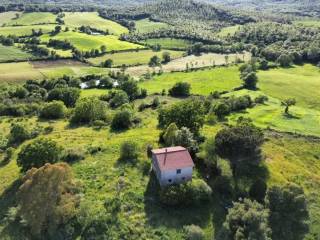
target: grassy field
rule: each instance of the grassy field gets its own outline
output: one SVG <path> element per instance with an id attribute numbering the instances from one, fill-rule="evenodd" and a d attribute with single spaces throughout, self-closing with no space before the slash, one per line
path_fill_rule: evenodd
<path id="1" fill-rule="evenodd" d="M 221 29 L 221 30 L 218 34 L 219 37 L 225 37 L 234 35 L 240 28 L 240 25 L 236 25 L 234 26 L 226 27 Z"/>
<path id="2" fill-rule="evenodd" d="M 116 51 L 121 50 L 138 49 L 143 47 L 140 45 L 119 40 L 118 37 L 110 35 L 105 36 L 103 35 L 90 35 L 83 33 L 68 31 L 70 32 L 62 32 L 57 35 L 53 36 L 47 35 L 49 34 L 44 35 L 40 38 L 42 42 L 48 42 L 49 39 L 66 40 L 70 41 L 72 45 L 81 51 L 89 51 L 93 49 L 100 49 L 100 47 L 104 45 L 107 46 L 107 51 Z"/>
<path id="3" fill-rule="evenodd" d="M 4 12 L 0 13 L 0 27 L 6 24 L 12 20 L 12 19 L 16 17 L 16 13 L 18 12 L 9 11 L 11 12 Z"/>
<path id="4" fill-rule="evenodd" d="M 51 24 L 49 25 L 43 25 L 25 26 L 16 26 L 0 27 L 0 35 L 8 36 L 9 35 L 24 36 L 28 36 L 32 34 L 32 29 L 36 30 L 37 32 L 40 28 L 43 32 L 44 33 L 48 33 L 52 31 L 55 27 L 55 25 Z"/>
<path id="5" fill-rule="evenodd" d="M 151 50 L 140 50 L 142 51 L 128 52 L 122 52 L 111 54 L 106 54 L 100 57 L 88 59 L 90 63 L 94 64 L 95 65 L 99 65 L 103 62 L 108 59 L 112 59 L 113 61 L 113 65 L 116 66 L 120 66 L 124 64 L 127 65 L 137 65 L 148 64 L 149 61 L 151 57 L 156 55 L 162 58 L 163 51 L 164 52 L 169 52 L 171 56 L 172 60 L 173 59 L 179 58 L 183 56 L 184 52 L 180 51 L 165 50 L 159 52 L 155 52 Z"/>
<path id="6" fill-rule="evenodd" d="M 19 48 L 11 46 L 4 46 L 0 44 L 0 62 L 10 61 L 17 60 L 26 60 L 32 58 L 32 55 L 19 49 Z"/>
<path id="7" fill-rule="evenodd" d="M 56 23 L 56 15 L 52 14 L 54 13 L 44 12 L 34 12 L 32 13 L 20 13 L 20 14 L 19 18 L 15 19 L 13 19 L 6 25 L 29 25 L 48 24 L 52 24 Z"/>
<path id="8" fill-rule="evenodd" d="M 148 39 L 142 42 L 143 44 L 154 45 L 159 44 L 164 49 L 175 49 L 184 50 L 191 46 L 192 44 L 192 42 L 187 40 L 178 39 L 166 38 L 159 38 L 157 39 Z"/>
<path id="9" fill-rule="evenodd" d="M 119 35 L 130 32 L 129 31 L 129 30 L 121 25 L 115 22 L 101 18 L 96 12 L 78 12 L 74 13 L 66 12 L 65 15 L 64 20 L 66 25 L 70 27 L 72 27 L 90 26 L 90 27 L 105 31 L 108 30 L 110 34 Z"/>
<path id="10" fill-rule="evenodd" d="M 101 68 L 97 68 L 84 65 L 80 65 L 77 63 L 61 61 L 54 62 L 54 63 L 42 61 L 40 64 L 36 62 L 4 63 L 0 63 L 0 82 L 9 82 L 16 83 L 23 82 L 27 80 L 38 80 L 48 78 L 54 78 L 61 77 L 64 75 L 79 76 L 91 74 L 102 74 L 107 72 L 107 70 Z M 17 69 L 20 71 L 12 71 L 12 69 Z"/>
<path id="11" fill-rule="evenodd" d="M 166 28 L 170 27 L 169 26 L 167 23 L 159 22 L 152 21 L 148 19 L 143 19 L 141 20 L 135 21 L 136 32 L 141 33 L 145 33 L 154 31 Z"/>
<path id="12" fill-rule="evenodd" d="M 294 21 L 293 23 L 297 25 L 301 25 L 307 27 L 320 27 L 320 19 L 316 20 L 306 20 Z"/>
<path id="13" fill-rule="evenodd" d="M 153 80 L 147 80 L 140 83 L 140 87 L 147 89 L 149 93 L 161 92 L 162 88 L 163 89 L 169 90 L 175 83 L 180 82 L 186 82 L 190 83 L 191 87 L 191 92 L 194 94 L 208 95 L 210 92 L 232 90 L 232 89 L 241 85 L 241 80 L 240 82 L 238 67 L 234 66 L 232 67 L 224 68 L 220 67 L 209 70 L 199 70 L 199 71 L 184 73 L 186 72 L 171 73 L 167 73 L 160 76 L 156 76 Z"/>
<path id="14" fill-rule="evenodd" d="M 314 109 L 320 110 L 320 99 L 319 95 L 320 83 L 320 70 L 318 67 L 308 64 L 302 66 L 295 66 L 291 68 L 283 69 L 283 68 L 268 70 L 270 71 L 261 71 L 258 73 L 259 81 L 258 87 L 269 96 L 277 98 L 281 100 L 288 98 L 296 98 L 298 106 L 307 107 Z"/>

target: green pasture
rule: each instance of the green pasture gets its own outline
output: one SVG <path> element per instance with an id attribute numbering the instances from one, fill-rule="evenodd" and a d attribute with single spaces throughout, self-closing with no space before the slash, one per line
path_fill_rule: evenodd
<path id="1" fill-rule="evenodd" d="M 4 12 L 0 13 L 0 27 L 2 27 L 2 26 L 7 24 L 9 22 L 16 17 L 16 14 L 20 14 L 18 12 L 10 11 L 8 12 Z"/>
<path id="2" fill-rule="evenodd" d="M 65 18 L 64 16 L 65 25 L 76 28 L 83 26 L 87 26 L 101 30 L 105 31 L 108 30 L 110 34 L 119 35 L 130 32 L 129 31 L 129 30 L 123 26 L 113 21 L 101 18 L 98 14 L 97 12 L 74 12 L 76 13 L 69 12 L 65 12 Z"/>
<path id="3" fill-rule="evenodd" d="M 225 37 L 232 36 L 239 30 L 241 25 L 233 25 L 235 26 L 231 26 L 223 28 L 222 28 L 218 34 L 219 37 Z"/>
<path id="4" fill-rule="evenodd" d="M 13 46 L 4 46 L 0 44 L 0 62 L 13 61 L 18 61 L 25 60 L 29 59 L 33 57 L 32 55 L 26 52 L 25 52 L 18 48 Z"/>
<path id="5" fill-rule="evenodd" d="M 48 12 L 34 12 L 30 13 L 19 13 L 19 17 L 17 18 L 12 19 L 7 25 L 12 25 L 10 26 L 17 25 L 26 25 L 24 26 L 30 25 L 55 24 L 56 22 L 56 18 L 57 16 L 52 13 Z"/>
<path id="6" fill-rule="evenodd" d="M 171 56 L 172 60 L 173 59 L 179 58 L 183 56 L 184 52 L 180 51 L 162 50 L 164 51 L 155 52 L 151 50 L 141 50 L 139 51 L 122 52 L 111 54 L 106 54 L 100 57 L 92 58 L 88 59 L 89 62 L 95 65 L 99 65 L 108 59 L 112 59 L 113 61 L 113 65 L 116 66 L 120 66 L 124 64 L 127 65 L 137 65 L 148 64 L 151 57 L 155 56 L 155 55 L 161 58 L 164 52 L 169 52 Z"/>
<path id="7" fill-rule="evenodd" d="M 144 19 L 136 21 L 135 20 L 135 24 L 136 32 L 141 33 L 146 33 L 156 31 L 162 29 L 168 28 L 170 25 L 166 24 L 168 23 L 158 22 L 152 21 L 147 18 L 148 19 Z"/>
<path id="8" fill-rule="evenodd" d="M 180 39 L 166 38 L 158 38 L 156 39 L 148 39 L 143 41 L 142 43 L 145 44 L 150 45 L 154 45 L 159 44 L 164 49 L 175 49 L 184 50 L 191 46 L 192 44 L 192 42 L 187 40 Z"/>
<path id="9" fill-rule="evenodd" d="M 312 19 L 310 20 L 303 20 L 295 21 L 293 22 L 296 26 L 297 25 L 308 27 L 320 27 L 320 19 Z"/>
<path id="10" fill-rule="evenodd" d="M 0 27 L 0 35 L 6 36 L 10 35 L 21 36 L 28 36 L 32 34 L 32 29 L 36 30 L 37 32 L 40 28 L 41 29 L 43 33 L 47 33 L 52 32 L 53 29 L 54 31 L 55 25 L 51 24 L 49 25 L 43 25 L 25 26 L 16 26 Z"/>
<path id="11" fill-rule="evenodd" d="M 101 46 L 105 45 L 108 52 L 113 51 L 136 49 L 142 48 L 142 46 L 140 45 L 119 40 L 117 36 L 110 35 L 104 36 L 106 35 L 90 35 L 83 33 L 68 31 L 70 32 L 62 32 L 54 36 L 48 35 L 50 34 L 42 35 L 40 38 L 42 42 L 48 42 L 49 39 L 66 40 L 70 41 L 70 43 L 80 51 L 89 51 L 93 49 L 100 49 Z"/>

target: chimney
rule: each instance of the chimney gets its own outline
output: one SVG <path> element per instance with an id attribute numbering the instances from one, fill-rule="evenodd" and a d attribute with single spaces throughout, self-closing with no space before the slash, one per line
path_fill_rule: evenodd
<path id="1" fill-rule="evenodd" d="M 164 166 L 166 164 L 167 154 L 168 151 L 166 147 L 165 149 L 165 153 L 164 162 Z"/>

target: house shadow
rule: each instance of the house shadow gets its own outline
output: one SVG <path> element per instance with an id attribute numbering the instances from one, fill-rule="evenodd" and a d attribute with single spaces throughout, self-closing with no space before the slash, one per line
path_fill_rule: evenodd
<path id="1" fill-rule="evenodd" d="M 152 171 L 149 176 L 149 180 L 144 196 L 145 212 L 147 219 L 147 223 L 154 227 L 181 228 L 186 225 L 190 225 L 193 224 L 202 227 L 206 226 L 209 223 L 210 219 L 212 205 L 210 202 L 206 203 L 196 206 L 174 206 L 176 207 L 167 206 L 161 203 L 159 197 L 160 186 L 156 177 Z"/>

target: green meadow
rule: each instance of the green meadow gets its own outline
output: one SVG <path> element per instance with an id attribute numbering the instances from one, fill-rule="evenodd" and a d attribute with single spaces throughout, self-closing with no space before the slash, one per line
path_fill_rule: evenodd
<path id="1" fill-rule="evenodd" d="M 0 35 L 6 36 L 10 35 L 21 36 L 28 36 L 32 34 L 32 29 L 36 30 L 37 32 L 40 28 L 41 29 L 43 33 L 47 33 L 52 32 L 53 29 L 54 31 L 55 25 L 51 24 L 49 25 L 42 25 L 24 26 L 16 26 L 0 27 Z"/>
<path id="2" fill-rule="evenodd" d="M 70 41 L 70 43 L 80 51 L 89 51 L 93 49 L 100 49 L 101 46 L 105 45 L 108 52 L 113 51 L 136 49 L 143 48 L 143 46 L 136 44 L 123 41 L 120 41 L 117 36 L 110 35 L 104 36 L 106 35 L 90 35 L 83 33 L 68 31 L 70 32 L 62 32 L 54 36 L 48 35 L 50 34 L 42 35 L 40 38 L 42 42 L 48 42 L 49 39 L 66 40 Z"/>
<path id="3" fill-rule="evenodd" d="M 164 38 L 158 38 L 156 39 L 148 39 L 143 41 L 142 43 L 149 45 L 154 45 L 159 44 L 164 49 L 175 49 L 184 50 L 188 48 L 188 47 L 192 45 L 192 42 L 187 40 L 180 39 Z"/>
<path id="4" fill-rule="evenodd" d="M 7 25 L 26 25 L 24 26 L 30 25 L 49 24 L 55 24 L 56 22 L 56 18 L 57 16 L 52 13 L 46 12 L 35 12 L 31 13 L 19 13 L 19 17 L 17 18 L 12 19 Z"/>
<path id="5" fill-rule="evenodd" d="M 70 12 L 66 12 L 64 17 L 65 25 L 76 28 L 83 26 L 88 26 L 104 31 L 108 30 L 110 34 L 119 35 L 123 34 L 124 33 L 128 33 L 129 31 L 128 29 L 117 23 L 100 17 L 97 12 L 78 12 L 74 13 Z"/>
<path id="6" fill-rule="evenodd" d="M 222 28 L 218 34 L 219 37 L 225 37 L 232 36 L 240 29 L 240 25 L 235 25 L 233 26 Z"/>
<path id="7" fill-rule="evenodd" d="M 106 54 L 100 57 L 92 58 L 88 59 L 89 62 L 95 65 L 100 65 L 100 64 L 108 59 L 112 59 L 113 60 L 113 64 L 116 68 L 116 66 L 120 66 L 124 64 L 129 66 L 132 65 L 137 65 L 148 64 L 148 61 L 149 63 L 151 57 L 155 56 L 155 55 L 161 58 L 164 52 L 169 52 L 172 59 L 174 59 L 179 58 L 183 56 L 184 52 L 180 51 L 165 50 L 157 52 L 155 52 L 151 50 L 142 50 L 138 51 L 122 52 L 110 54 Z"/>
<path id="8" fill-rule="evenodd" d="M 228 68 L 220 67 L 210 69 L 188 72 L 166 73 L 160 76 L 157 76 L 153 79 L 140 82 L 140 87 L 147 89 L 149 93 L 154 93 L 159 92 L 163 89 L 167 90 L 171 88 L 175 83 L 180 82 L 188 82 L 191 86 L 191 93 L 195 94 L 208 95 L 212 92 L 217 91 L 229 91 L 241 85 L 241 81 L 239 77 L 239 72 L 237 66 L 227 67 Z"/>
<path id="9" fill-rule="evenodd" d="M 4 12 L 0 13 L 0 27 L 6 24 L 16 17 L 16 13 L 19 13 L 17 12 L 11 11 L 9 12 Z"/>
<path id="10" fill-rule="evenodd" d="M 152 21 L 147 18 L 148 19 L 144 19 L 136 21 L 135 20 L 135 24 L 136 32 L 141 33 L 146 33 L 156 31 L 162 29 L 168 28 L 170 25 L 166 24 L 168 23 L 158 22 Z"/>
<path id="11" fill-rule="evenodd" d="M 310 20 L 301 20 L 292 22 L 294 23 L 294 24 L 303 26 L 308 27 L 320 27 L 320 20 L 318 19 L 312 20 L 312 19 Z"/>
<path id="12" fill-rule="evenodd" d="M 18 48 L 13 46 L 4 46 L 0 44 L 0 62 L 14 61 L 18 61 L 25 60 L 29 59 L 33 57 L 32 55 L 26 52 L 25 52 Z"/>

